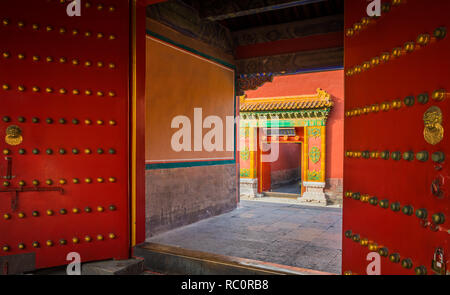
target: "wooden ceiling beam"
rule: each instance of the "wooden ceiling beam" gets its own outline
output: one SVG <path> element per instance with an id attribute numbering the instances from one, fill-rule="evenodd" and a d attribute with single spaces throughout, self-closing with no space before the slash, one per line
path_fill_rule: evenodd
<path id="1" fill-rule="evenodd" d="M 139 3 L 146 6 L 155 4 L 163 2 L 165 2 L 168 0 L 139 0 Z"/>
<path id="2" fill-rule="evenodd" d="M 239 0 L 216 0 L 208 3 L 208 7 L 204 6 L 199 2 L 200 8 L 201 6 L 200 13 L 201 17 L 213 21 L 217 21 L 244 16 L 262 13 L 265 12 L 283 9 L 326 1 L 327 0 L 298 0 L 294 1 L 290 0 L 278 0 L 275 5 L 273 1 L 262 1 L 250 2 L 251 4 L 247 7 L 241 7 L 241 4 Z M 261 6 L 262 3 L 265 6 Z"/>

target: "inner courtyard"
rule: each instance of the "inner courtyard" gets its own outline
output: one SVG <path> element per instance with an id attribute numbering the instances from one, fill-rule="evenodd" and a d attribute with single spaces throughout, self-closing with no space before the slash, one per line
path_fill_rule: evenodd
<path id="1" fill-rule="evenodd" d="M 342 209 L 334 207 L 322 207 L 293 204 L 279 200 L 275 202 L 268 202 L 255 200 L 251 201 L 242 200 L 238 208 L 234 211 L 210 218 L 151 237 L 147 242 L 178 247 L 186 249 L 235 257 L 251 259 L 262 262 L 267 262 L 319 271 L 331 274 L 341 274 L 342 245 Z"/>

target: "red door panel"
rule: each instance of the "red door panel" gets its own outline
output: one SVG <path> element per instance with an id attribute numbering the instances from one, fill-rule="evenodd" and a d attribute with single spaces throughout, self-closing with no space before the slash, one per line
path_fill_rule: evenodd
<path id="1" fill-rule="evenodd" d="M 271 190 L 271 162 L 261 162 L 261 192 L 266 192 Z M 269 157 L 270 151 L 268 152 L 263 152 L 262 151 L 261 156 L 263 155 L 267 157 Z"/>
<path id="2" fill-rule="evenodd" d="M 345 39 L 345 94 L 346 100 L 344 186 L 345 193 L 343 215 L 343 273 L 365 274 L 369 262 L 366 258 L 368 253 L 377 251 L 387 256 L 381 256 L 381 274 L 435 274 L 431 266 L 436 249 L 441 248 L 445 254 L 443 265 L 449 267 L 450 192 L 448 159 L 439 162 L 432 159 L 433 153 L 441 153 L 448 158 L 450 144 L 448 134 L 440 135 L 440 131 L 449 129 L 450 77 L 450 38 L 442 32 L 450 27 L 449 11 L 450 2 L 445 0 L 428 1 L 416 0 L 401 1 L 399 5 L 384 5 L 382 17 L 369 19 L 364 25 L 362 19 L 367 16 L 366 9 L 368 2 L 356 0 L 345 1 L 345 26 L 347 35 Z M 426 142 L 424 134 L 425 128 L 424 114 L 434 114 L 428 118 L 432 128 L 425 132 L 438 142 Z M 441 196 L 434 195 L 431 190 L 434 179 L 440 186 Z M 383 61 L 382 53 L 387 53 L 388 60 Z M 383 151 L 389 151 L 389 156 L 384 157 Z M 399 262 L 395 262 L 396 255 L 391 254 L 398 254 Z M 427 161 L 420 157 L 428 155 Z M 394 51 L 399 46 L 399 52 Z"/>
<path id="3" fill-rule="evenodd" d="M 264 132 L 263 128 L 258 128 L 258 156 L 257 163 L 258 167 L 257 171 L 258 175 L 258 193 L 266 192 L 271 190 L 271 162 L 269 161 L 271 150 L 269 146 L 264 138 L 268 136 Z"/>
<path id="4" fill-rule="evenodd" d="M 46 0 L 30 0 L 26 1 L 1 1 L 0 6 L 0 54 L 0 102 L 0 133 L 0 149 L 4 152 L 0 162 L 0 173 L 2 185 L 0 189 L 0 236 L 1 256 L 29 253 L 36 253 L 36 268 L 67 264 L 66 255 L 70 252 L 79 252 L 83 261 L 128 257 L 129 245 L 128 201 L 129 57 L 129 2 L 120 0 L 98 1 L 82 1 L 81 16 L 67 17 L 66 10 L 68 3 Z M 17 194 L 17 205 L 12 204 Z M 9 174 L 8 165 L 12 168 Z"/>

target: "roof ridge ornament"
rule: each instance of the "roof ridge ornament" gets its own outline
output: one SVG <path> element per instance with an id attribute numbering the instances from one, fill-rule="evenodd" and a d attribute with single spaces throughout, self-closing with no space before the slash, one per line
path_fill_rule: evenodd
<path id="1" fill-rule="evenodd" d="M 249 98 L 245 95 L 240 97 L 240 112 L 254 112 L 269 111 L 282 112 L 287 110 L 297 112 L 301 110 L 314 109 L 331 109 L 334 104 L 329 93 L 321 88 L 317 88 L 315 94 L 291 96 L 259 98 Z"/>
<path id="2" fill-rule="evenodd" d="M 319 98 L 327 99 L 331 99 L 331 95 L 326 91 L 321 88 L 317 88 L 316 91 L 318 95 Z"/>

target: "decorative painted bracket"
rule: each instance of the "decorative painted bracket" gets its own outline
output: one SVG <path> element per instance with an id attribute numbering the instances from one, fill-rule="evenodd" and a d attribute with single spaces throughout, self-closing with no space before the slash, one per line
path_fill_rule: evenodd
<path id="1" fill-rule="evenodd" d="M 255 90 L 260 87 L 264 84 L 268 82 L 272 82 L 274 77 L 272 74 L 262 73 L 263 74 L 251 75 L 240 75 L 237 79 L 237 87 L 236 91 L 237 95 L 241 96 L 245 94 L 243 93 L 248 90 Z"/>

